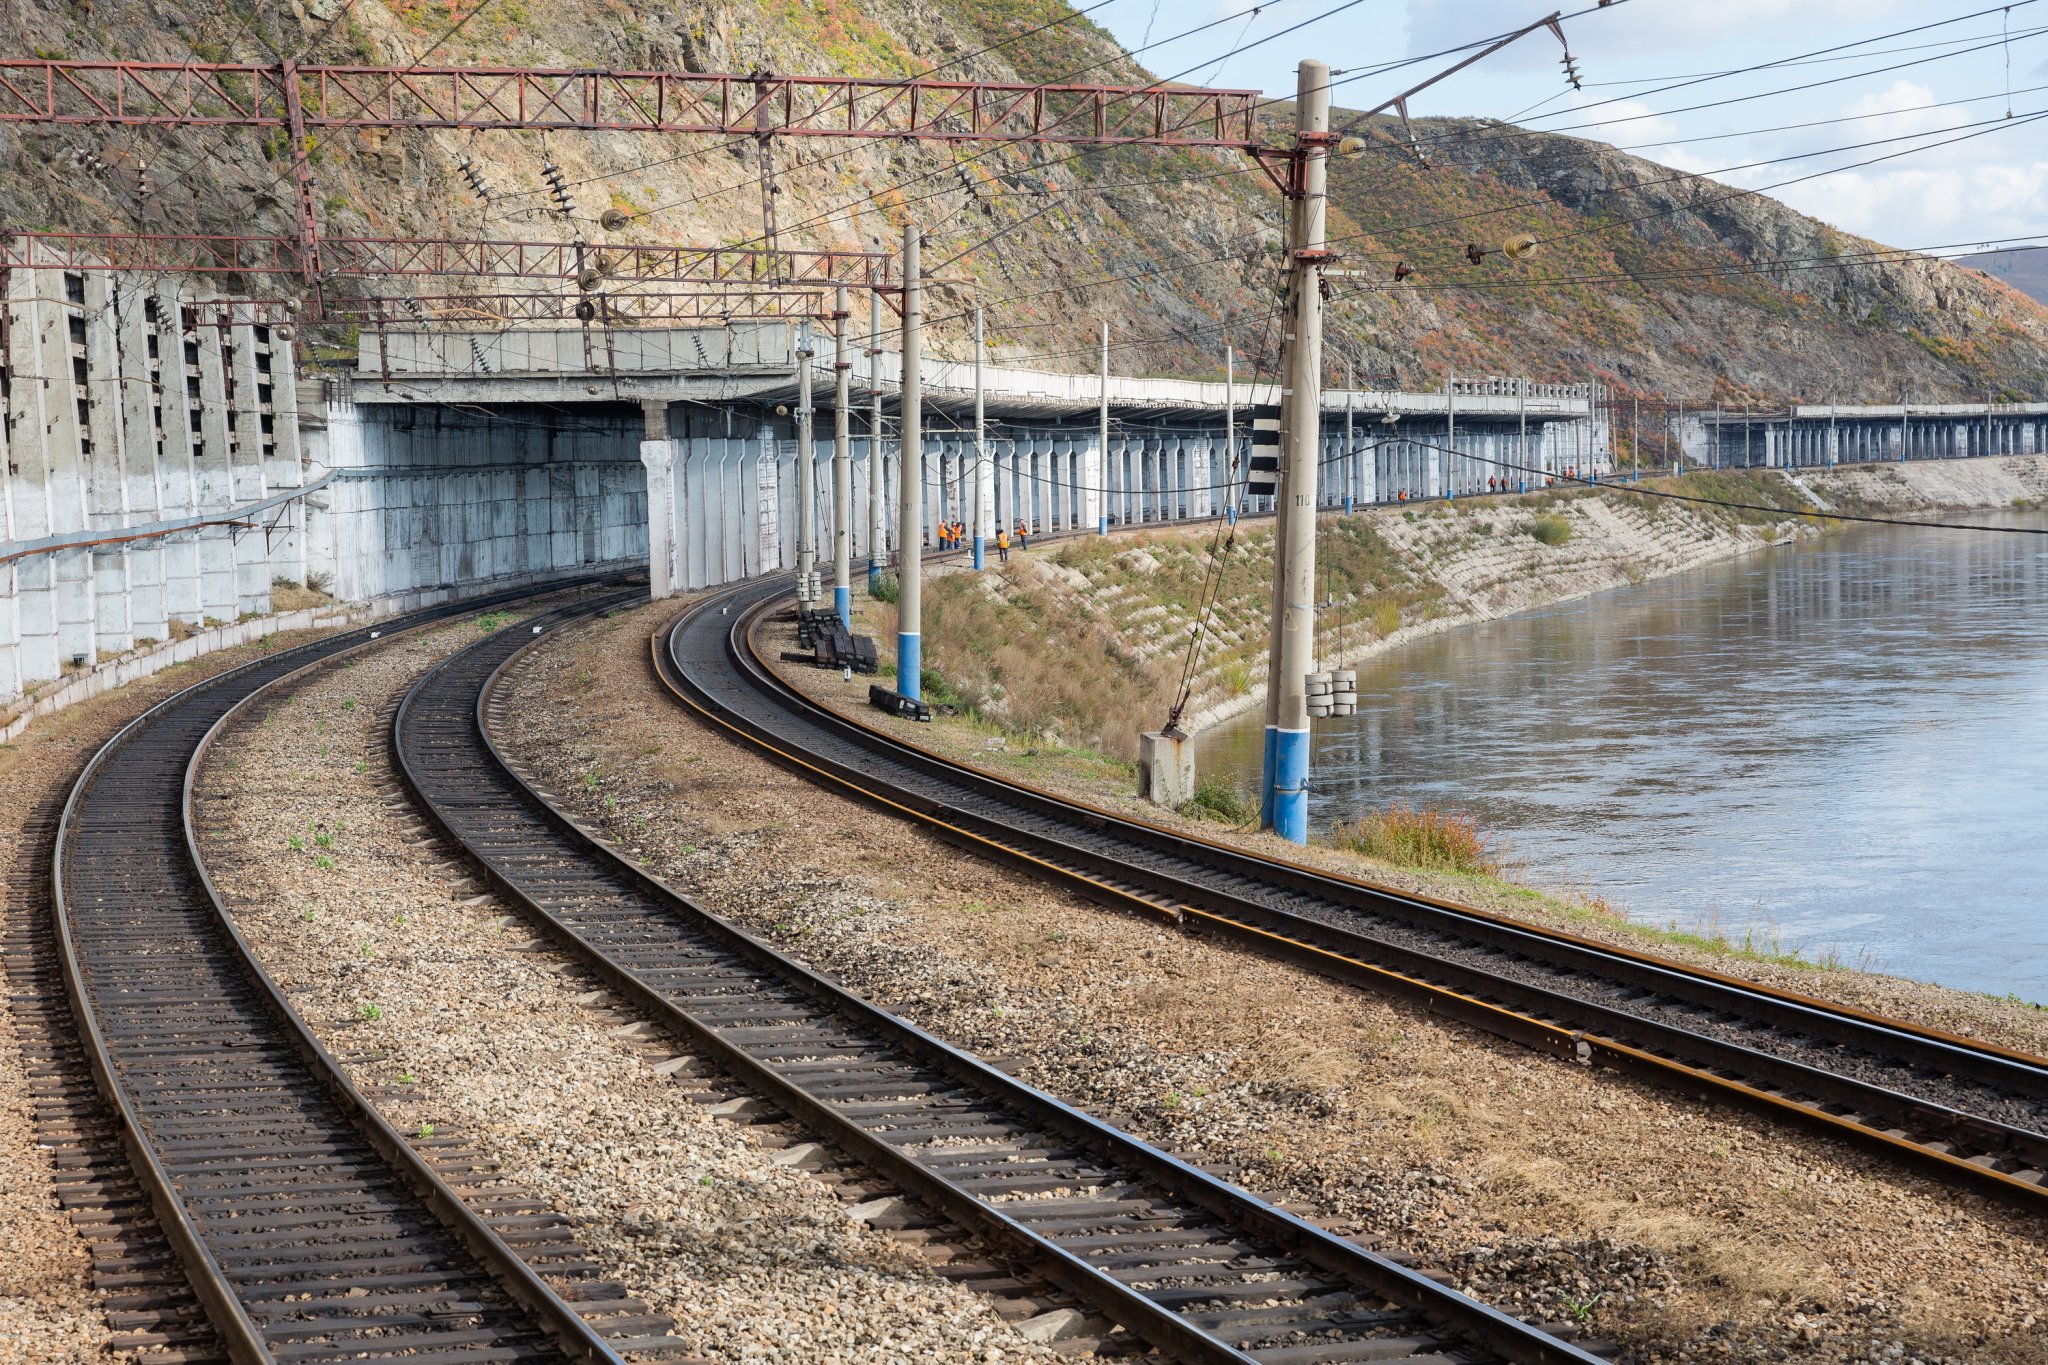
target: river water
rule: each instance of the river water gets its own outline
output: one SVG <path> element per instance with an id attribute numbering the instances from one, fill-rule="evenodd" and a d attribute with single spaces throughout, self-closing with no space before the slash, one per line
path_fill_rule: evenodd
<path id="1" fill-rule="evenodd" d="M 1956 987 L 2048 1001 L 2048 536 L 1865 527 L 1809 545 L 1782 547 L 1647 584 L 1416 640 L 1359 667 L 1360 713 L 1317 723 L 1310 822 L 1317 833 L 1363 809 L 1398 802 L 1465 812 L 1507 846 L 1519 878 L 1539 886 L 1584 888 L 1646 923 L 1711 930 Z M 1207 732 L 1198 745 L 1201 770 L 1257 786 L 1263 719 L 1255 712 Z M 1962 520 L 2048 527 L 2048 517 L 1999 514 Z"/>

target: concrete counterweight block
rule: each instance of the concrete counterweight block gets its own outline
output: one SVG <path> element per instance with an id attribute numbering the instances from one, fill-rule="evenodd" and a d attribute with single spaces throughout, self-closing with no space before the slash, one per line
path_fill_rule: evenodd
<path id="1" fill-rule="evenodd" d="M 1142 799 L 1169 809 L 1176 808 L 1193 799 L 1196 785 L 1195 746 L 1192 737 L 1173 731 L 1140 733 L 1139 794 Z"/>

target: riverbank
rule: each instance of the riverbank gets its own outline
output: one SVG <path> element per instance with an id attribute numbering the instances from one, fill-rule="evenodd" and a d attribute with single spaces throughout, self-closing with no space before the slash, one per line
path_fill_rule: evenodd
<path id="1" fill-rule="evenodd" d="M 1663 577 L 1832 529 L 1815 504 L 1834 512 L 1891 515 L 1958 506 L 2007 507 L 2017 499 L 2048 499 L 2048 456 L 2027 456 L 1803 473 L 1798 484 L 1773 470 L 1700 472 L 1636 485 L 1569 489 L 1368 509 L 1348 518 L 1326 513 L 1319 543 L 1319 655 L 1326 666 L 1351 664 L 1416 637 Z M 931 567 L 924 591 L 926 665 L 936 692 L 1030 743 L 1095 749 L 1120 762 L 1134 758 L 1138 731 L 1159 727 L 1188 683 L 1181 725 L 1193 733 L 1257 706 L 1264 698 L 1272 554 L 1271 526 L 1246 524 L 1235 530 L 1206 525 L 1107 538 L 1079 537 L 1020 553 L 980 574 L 959 563 Z M 895 636 L 893 608 L 881 603 L 874 624 L 885 643 Z M 1192 669 L 1189 645 L 1201 634 Z"/>

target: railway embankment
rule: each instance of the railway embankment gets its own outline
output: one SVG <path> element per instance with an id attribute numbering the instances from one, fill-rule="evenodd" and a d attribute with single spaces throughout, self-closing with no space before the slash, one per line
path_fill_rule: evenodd
<path id="1" fill-rule="evenodd" d="M 1840 528 L 1820 513 L 1908 515 L 1960 507 L 2001 508 L 2048 499 L 2048 455 L 1928 462 L 1803 473 L 1797 483 L 1775 471 L 1698 471 L 1677 479 L 1369 508 L 1347 518 L 1327 514 L 1319 549 L 1321 658 L 1332 664 L 1352 663 L 1415 637 L 1646 581 Z M 960 563 L 931 568 L 924 599 L 928 687 L 1016 738 L 1044 746 L 1089 748 L 1121 762 L 1134 758 L 1137 732 L 1160 725 L 1179 689 L 1195 635 L 1201 634 L 1183 727 L 1199 730 L 1259 704 L 1264 696 L 1272 548 L 1270 524 L 1249 522 L 1235 529 L 1207 525 L 1044 543 L 977 574 Z M 893 615 L 883 603 L 874 621 L 884 642 L 894 639 Z"/>

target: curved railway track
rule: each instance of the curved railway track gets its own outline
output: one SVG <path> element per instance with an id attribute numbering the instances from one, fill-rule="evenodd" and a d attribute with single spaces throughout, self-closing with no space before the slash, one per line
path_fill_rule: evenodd
<path id="1" fill-rule="evenodd" d="M 819 1138 L 1175 1360 L 1303 1365 L 1313 1362 L 1591 1362 L 1599 1358 L 1263 1202 L 1222 1180 L 1100 1123 L 855 996 L 689 901 L 608 847 L 527 784 L 494 748 L 487 726 L 503 706 L 501 680 L 533 638 L 507 631 L 455 655 L 419 681 L 402 702 L 391 731 L 397 766 L 423 806 L 495 887 L 651 1018 Z"/>
<path id="2" fill-rule="evenodd" d="M 71 791 L 56 830 L 52 887 L 55 937 L 71 1005 L 90 1067 L 163 1230 L 225 1351 L 239 1365 L 395 1360 L 421 1365 L 519 1361 L 622 1365 L 621 1349 L 667 1353 L 667 1337 L 644 1338 L 646 1318 L 614 1319 L 611 1339 L 585 1320 L 367 1103 L 257 962 L 215 895 L 193 843 L 193 775 L 212 737 L 233 711 L 263 690 L 398 631 L 536 595 L 530 590 L 443 607 L 327 639 L 248 664 L 178 693 L 131 722 L 92 757 Z"/>
<path id="3" fill-rule="evenodd" d="M 653 641 L 653 664 L 662 683 L 685 707 L 815 780 L 925 825 L 971 850 L 1068 884 L 1097 899 L 1394 995 L 1562 1058 L 1613 1068 L 1831 1134 L 2040 1214 L 2048 1211 L 2048 1060 L 1611 946 L 1194 838 L 976 772 L 829 711 L 780 680 L 754 644 L 788 585 L 756 582 L 689 610 Z"/>

